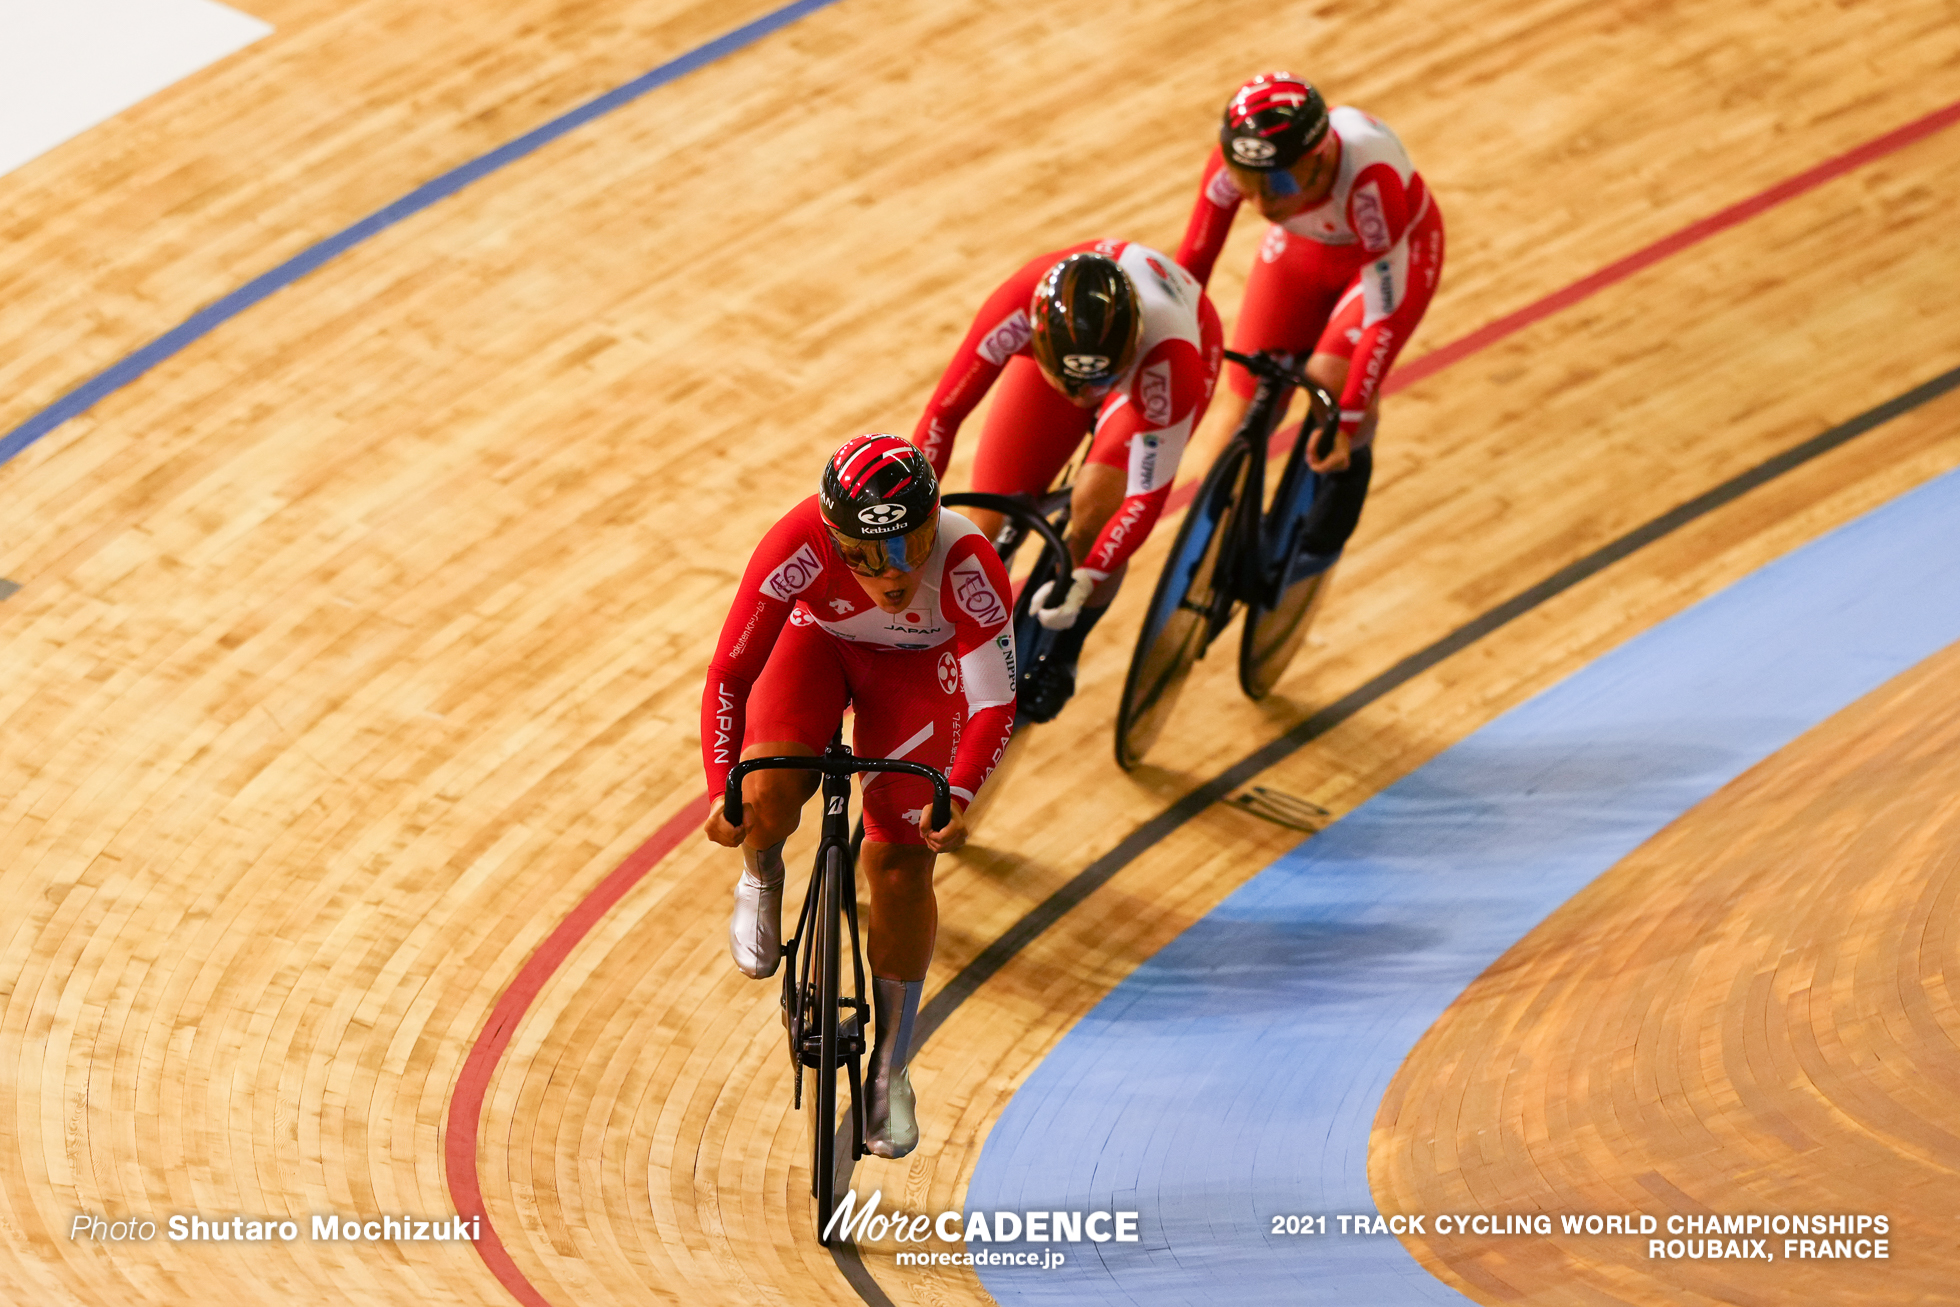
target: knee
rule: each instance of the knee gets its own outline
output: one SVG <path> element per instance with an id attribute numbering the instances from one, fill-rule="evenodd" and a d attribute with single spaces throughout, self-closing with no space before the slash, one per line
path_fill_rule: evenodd
<path id="1" fill-rule="evenodd" d="M 1001 514 L 987 509 L 969 506 L 958 508 L 959 513 L 967 518 L 989 542 L 997 539 L 1004 519 Z"/>
<path id="2" fill-rule="evenodd" d="M 1338 403 L 1350 369 L 1349 361 L 1337 355 L 1316 353 L 1310 358 L 1305 369 L 1307 377 L 1331 393 Z"/>
<path id="3" fill-rule="evenodd" d="M 787 838 L 800 824 L 801 807 L 809 794 L 804 772 L 772 771 L 754 772 L 744 778 L 742 785 L 748 832 L 745 842 L 754 847 L 766 847 Z"/>
<path id="4" fill-rule="evenodd" d="M 1070 521 L 1064 538 L 1077 562 L 1085 558 L 1106 524 L 1123 502 L 1127 484 L 1127 469 L 1090 462 L 1081 470 L 1071 500 Z"/>
<path id="5" fill-rule="evenodd" d="M 861 867 L 870 893 L 875 900 L 908 900 L 933 896 L 932 854 L 922 845 L 867 845 Z"/>
<path id="6" fill-rule="evenodd" d="M 1070 552 L 1072 560 L 1078 564 L 1086 557 L 1093 546 L 1106 520 L 1106 516 L 1093 520 L 1072 514 L 1063 538 Z"/>

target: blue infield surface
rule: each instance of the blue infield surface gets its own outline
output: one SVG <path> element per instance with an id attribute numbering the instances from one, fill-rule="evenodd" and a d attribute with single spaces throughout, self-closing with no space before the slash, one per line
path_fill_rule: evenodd
<path id="1" fill-rule="evenodd" d="M 1478 731 L 1267 868 L 1118 986 L 1067 1035 L 1012 1100 L 984 1146 L 965 1210 L 1137 1211 L 1138 1241 L 1056 1245 L 1068 1258 L 1058 1268 L 981 1268 L 984 1286 L 1002 1304 L 1364 1303 L 1373 1305 L 1469 1301 L 1425 1272 L 1394 1238 L 1338 1235 L 1338 1214 L 1375 1214 L 1366 1176 L 1369 1130 L 1387 1083 L 1418 1039 L 1478 974 L 1558 906 L 1668 823 L 1806 730 L 1960 638 L 1960 472 L 1939 478 L 1796 551 L 1635 639 Z M 1327 1215 L 1328 1237 L 1271 1234 L 1273 1216 Z"/>

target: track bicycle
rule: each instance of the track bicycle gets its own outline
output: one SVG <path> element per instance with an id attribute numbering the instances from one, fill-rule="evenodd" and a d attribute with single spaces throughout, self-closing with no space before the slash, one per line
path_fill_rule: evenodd
<path id="1" fill-rule="evenodd" d="M 1333 478 L 1314 474 L 1305 462 L 1310 441 L 1317 455 L 1331 446 L 1340 420 L 1333 398 L 1292 363 L 1266 351 L 1248 356 L 1227 350 L 1226 357 L 1251 371 L 1258 384 L 1245 416 L 1201 484 L 1180 527 L 1144 618 L 1118 709 L 1115 749 L 1119 766 L 1132 770 L 1157 738 L 1191 668 L 1229 624 L 1241 603 L 1247 610 L 1237 667 L 1242 690 L 1255 701 L 1270 692 L 1299 648 L 1317 610 L 1339 552 L 1316 554 L 1304 547 L 1315 509 L 1327 498 Z M 1269 442 L 1296 388 L 1307 392 L 1312 410 L 1288 454 L 1269 506 L 1265 502 L 1265 467 Z"/>
<path id="2" fill-rule="evenodd" d="M 788 1031 L 788 1048 L 795 1075 L 794 1105 L 802 1109 L 804 1069 L 815 1072 L 811 1165 L 818 1237 L 821 1244 L 835 1208 L 839 1133 L 837 1117 L 838 1070 L 847 1070 L 851 1097 L 851 1159 L 865 1156 L 863 1065 L 870 1014 L 859 936 L 854 847 L 849 813 L 850 777 L 867 772 L 913 774 L 933 785 L 932 827 L 938 831 L 951 819 L 951 790 L 942 772 L 920 763 L 855 757 L 839 735 L 820 756 L 765 756 L 738 762 L 728 775 L 724 813 L 731 826 L 742 824 L 741 782 L 749 773 L 762 770 L 802 770 L 820 773 L 823 817 L 814 868 L 794 936 L 784 943 L 783 1005 Z M 847 937 L 850 956 L 850 990 L 843 989 L 843 956 Z"/>

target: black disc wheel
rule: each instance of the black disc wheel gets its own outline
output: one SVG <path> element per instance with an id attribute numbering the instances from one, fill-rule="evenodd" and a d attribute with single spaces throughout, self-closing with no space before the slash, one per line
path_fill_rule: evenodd
<path id="1" fill-rule="evenodd" d="M 1211 468 L 1184 519 L 1147 610 L 1119 705 L 1116 730 L 1116 758 L 1125 771 L 1134 767 L 1155 742 L 1191 668 L 1231 615 L 1230 583 L 1219 563 L 1232 537 L 1249 467 L 1250 450 L 1235 441 Z"/>
<path id="2" fill-rule="evenodd" d="M 812 1137 L 812 1179 L 819 1241 L 827 1242 L 826 1234 L 835 1206 L 837 1131 L 837 1080 L 839 1044 L 840 983 L 842 907 L 840 895 L 844 880 L 843 849 L 827 849 L 817 921 L 816 960 L 817 1009 L 819 1026 Z"/>
<path id="3" fill-rule="evenodd" d="M 1262 699 L 1273 689 L 1299 649 L 1323 601 L 1333 569 L 1331 563 L 1325 568 L 1303 575 L 1285 585 L 1272 608 L 1258 602 L 1249 603 L 1240 647 L 1239 678 L 1243 691 L 1254 700 Z"/>

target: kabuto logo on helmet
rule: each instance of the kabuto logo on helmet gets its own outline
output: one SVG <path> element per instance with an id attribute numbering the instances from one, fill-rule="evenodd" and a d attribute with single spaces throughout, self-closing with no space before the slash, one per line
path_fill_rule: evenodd
<path id="1" fill-rule="evenodd" d="M 1069 354 L 1063 358 L 1063 367 L 1072 378 L 1087 378 L 1097 376 L 1110 370 L 1110 360 L 1107 356 L 1101 355 Z"/>
<path id="2" fill-rule="evenodd" d="M 904 438 L 882 433 L 871 433 L 848 440 L 827 463 L 820 486 L 819 501 L 823 517 L 831 530 L 842 537 L 869 540 L 907 533 L 930 522 L 937 513 L 939 497 L 938 481 L 924 452 Z"/>
<path id="3" fill-rule="evenodd" d="M 1242 84 L 1227 103 L 1219 139 L 1232 162 L 1246 168 L 1267 172 L 1287 169 L 1323 140 L 1330 129 L 1328 110 L 1317 89 L 1288 72 L 1262 73 Z"/>
<path id="4" fill-rule="evenodd" d="M 1243 164 L 1256 166 L 1269 163 L 1277 153 L 1276 147 L 1269 141 L 1252 137 L 1238 137 L 1233 139 L 1231 147 L 1235 160 Z"/>

